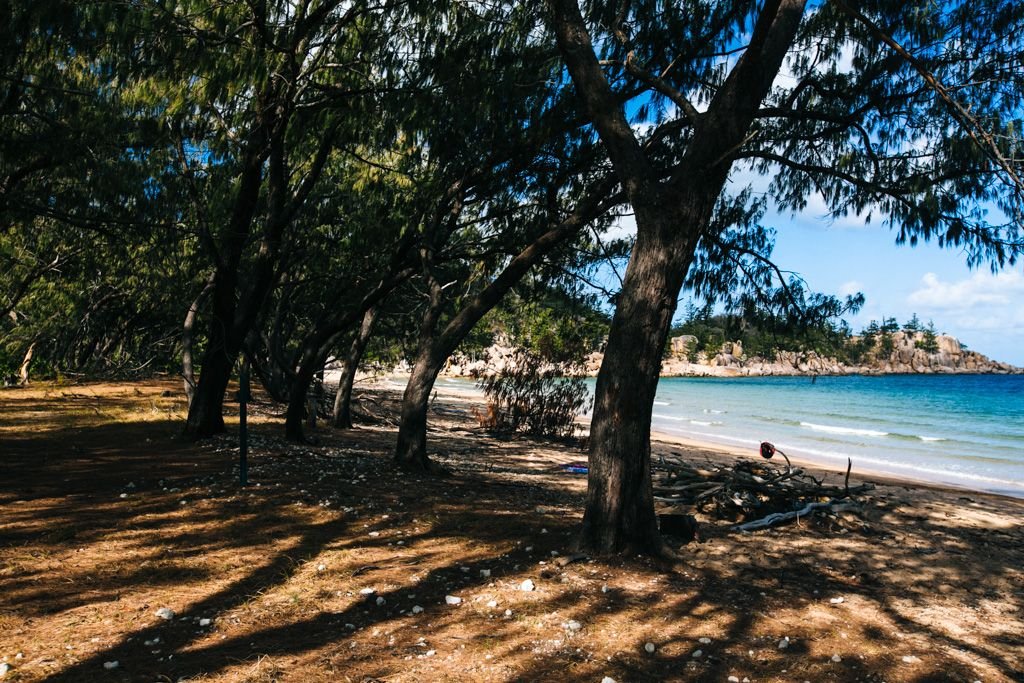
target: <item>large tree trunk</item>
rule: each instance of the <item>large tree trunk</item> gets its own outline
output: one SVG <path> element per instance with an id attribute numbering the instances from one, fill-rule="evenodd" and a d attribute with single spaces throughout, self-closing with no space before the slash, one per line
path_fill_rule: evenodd
<path id="1" fill-rule="evenodd" d="M 395 454 L 395 460 L 399 467 L 415 471 L 428 472 L 431 464 L 426 452 L 427 415 L 431 390 L 442 363 L 447 356 L 439 346 L 437 329 L 444 302 L 442 285 L 428 272 L 429 302 L 421 322 L 417 354 L 403 397 L 400 422 Z"/>
<path id="2" fill-rule="evenodd" d="M 650 425 L 663 352 L 683 279 L 692 259 L 693 247 L 687 242 L 668 250 L 658 241 L 640 236 L 635 244 L 611 326 L 605 355 L 597 380 L 590 440 L 588 494 L 580 540 L 581 549 L 599 553 L 646 553 L 659 555 L 665 552 L 655 517 L 650 469 Z"/>
<path id="3" fill-rule="evenodd" d="M 755 21 L 748 46 L 702 114 L 680 93 L 673 93 L 694 132 L 683 159 L 667 185 L 659 181 L 659 173 L 631 128 L 620 100 L 615 96 L 600 65 L 577 0 L 547 0 L 550 23 L 579 97 L 596 128 L 636 214 L 637 238 L 619 297 L 597 383 L 592 425 L 587 504 L 580 541 L 581 547 L 601 553 L 636 552 L 662 554 L 665 550 L 656 523 L 650 474 L 650 423 L 663 350 L 678 295 L 703 232 L 708 230 L 714 204 L 726 180 L 733 156 L 747 142 L 751 124 L 795 37 L 803 13 L 805 0 L 766 0 Z"/>
<path id="4" fill-rule="evenodd" d="M 321 336 L 314 336 L 306 341 L 302 350 L 299 363 L 289 388 L 285 427 L 286 439 L 303 444 L 307 440 L 304 431 L 304 423 L 309 407 L 307 400 L 308 391 L 318 371 L 322 369 L 324 356 L 327 352 Z"/>
<path id="5" fill-rule="evenodd" d="M 189 410 L 185 433 L 192 438 L 206 438 L 225 431 L 223 408 L 224 399 L 234 363 L 237 357 L 237 351 L 230 353 L 222 347 L 216 348 L 208 348 L 204 354 L 201 374 Z"/>
<path id="6" fill-rule="evenodd" d="M 430 396 L 437 376 L 448 356 L 431 340 L 421 340 L 421 347 L 415 362 L 403 396 L 401 417 L 395 455 L 396 462 L 400 467 L 414 471 L 431 472 L 432 464 L 427 455 L 426 447 L 427 417 Z"/>
<path id="7" fill-rule="evenodd" d="M 371 307 L 364 315 L 360 330 L 350 346 L 349 352 L 343 363 L 333 410 L 333 423 L 335 427 L 343 429 L 352 429 L 351 408 L 351 399 L 355 376 L 360 362 L 372 332 L 377 313 L 377 307 Z"/>

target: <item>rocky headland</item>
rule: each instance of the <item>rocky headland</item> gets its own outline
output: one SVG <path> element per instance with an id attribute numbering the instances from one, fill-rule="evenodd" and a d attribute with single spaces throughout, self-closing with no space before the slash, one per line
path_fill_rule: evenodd
<path id="1" fill-rule="evenodd" d="M 891 334 L 891 350 L 886 353 L 878 345 L 858 363 L 852 364 L 833 357 L 825 357 L 814 351 L 778 351 L 773 358 L 745 355 L 741 342 L 726 342 L 716 354 L 691 354 L 687 351 L 695 341 L 694 337 L 677 337 L 672 340 L 672 355 L 663 363 L 662 376 L 742 376 L 929 374 L 1023 374 L 1024 369 L 991 359 L 976 351 L 965 349 L 957 338 L 947 335 L 935 335 L 933 351 L 924 347 L 925 333 L 897 331 Z M 855 343 L 860 340 L 855 337 L 850 342 Z"/>
<path id="2" fill-rule="evenodd" d="M 865 353 L 858 363 L 849 363 L 811 351 L 779 351 L 771 358 L 745 354 L 741 341 L 726 342 L 715 352 L 693 352 L 699 343 L 696 337 L 683 335 L 672 338 L 670 351 L 662 366 L 662 377 L 700 377 L 835 375 L 935 374 L 1024 374 L 1024 369 L 991 359 L 980 353 L 965 348 L 957 338 L 947 335 L 934 335 L 929 339 L 924 332 L 897 331 L 890 334 L 891 344 L 878 341 Z M 514 353 L 508 345 L 496 344 L 474 359 L 455 354 L 444 372 L 447 376 L 478 377 L 502 370 Z M 603 358 L 602 352 L 592 352 L 585 361 L 587 374 L 596 375 Z M 850 344 L 860 343 L 860 338 L 852 337 Z"/>

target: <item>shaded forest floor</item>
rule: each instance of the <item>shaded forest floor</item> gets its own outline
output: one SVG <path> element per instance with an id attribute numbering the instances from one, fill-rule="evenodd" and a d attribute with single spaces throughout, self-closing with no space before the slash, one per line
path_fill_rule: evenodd
<path id="1" fill-rule="evenodd" d="M 523 438 L 499 439 L 478 429 L 465 399 L 441 399 L 435 404 L 429 448 L 453 474 L 445 478 L 408 477 L 389 465 L 395 429 L 387 418 L 346 432 L 321 427 L 316 447 L 285 444 L 275 407 L 263 406 L 254 419 L 249 488 L 238 487 L 234 436 L 194 445 L 178 439 L 183 411 L 177 381 L 13 389 L 0 392 L 0 656 L 9 667 L 5 681 L 600 681 L 606 676 L 618 681 L 1024 681 L 1024 502 L 972 493 L 889 484 L 878 487 L 863 518 L 838 517 L 749 534 L 731 532 L 728 523 L 700 517 L 705 540 L 682 548 L 684 563 L 671 572 L 636 558 L 588 560 L 561 565 L 580 517 L 586 476 L 566 473 L 560 465 L 585 458 L 575 447 Z M 397 395 L 377 389 L 365 404 L 381 418 L 393 414 Z M 722 459 L 722 454 L 660 444 L 687 459 Z M 163 607 L 175 612 L 170 620 L 156 615 Z"/>

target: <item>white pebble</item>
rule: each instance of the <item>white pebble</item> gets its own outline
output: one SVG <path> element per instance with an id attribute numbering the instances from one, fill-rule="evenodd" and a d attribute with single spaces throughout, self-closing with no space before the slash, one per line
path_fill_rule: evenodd
<path id="1" fill-rule="evenodd" d="M 790 644 L 790 640 L 788 636 L 781 639 L 778 644 L 778 649 L 784 649 L 788 648 Z"/>
<path id="2" fill-rule="evenodd" d="M 199 621 L 199 626 L 203 627 L 208 626 L 211 624 L 211 619 L 207 618 L 201 618 Z"/>
<path id="3" fill-rule="evenodd" d="M 486 578 L 492 577 L 491 576 L 491 570 L 489 569 L 481 569 L 479 573 L 481 577 Z"/>
<path id="4" fill-rule="evenodd" d="M 709 638 L 705 637 L 701 637 L 700 639 L 699 637 L 699 642 L 704 645 L 711 644 L 712 640 Z"/>
<path id="5" fill-rule="evenodd" d="M 498 606 L 498 602 L 496 600 L 492 600 L 487 603 L 487 607 L 491 608 L 495 608 Z"/>
<path id="6" fill-rule="evenodd" d="M 430 650 L 429 650 L 424 654 L 428 657 L 434 656 L 436 653 L 436 651 L 432 649 Z"/>
<path id="7" fill-rule="evenodd" d="M 425 609 L 421 606 L 417 605 L 412 607 L 411 612 L 414 614 L 418 614 L 422 613 Z"/>
<path id="8" fill-rule="evenodd" d="M 378 606 L 382 606 L 386 603 L 386 599 L 380 596 L 379 595 L 376 599 L 376 603 Z"/>
<path id="9" fill-rule="evenodd" d="M 534 591 L 536 587 L 534 583 L 531 579 L 526 579 L 521 583 L 519 587 L 521 591 L 525 591 L 527 592 Z"/>
<path id="10" fill-rule="evenodd" d="M 573 632 L 578 631 L 582 629 L 582 625 L 579 621 L 575 620 L 570 620 L 564 624 L 566 629 Z"/>
<path id="11" fill-rule="evenodd" d="M 607 676 L 602 679 L 601 683 L 616 683 L 615 679 Z"/>
<path id="12" fill-rule="evenodd" d="M 119 666 L 119 662 L 115 660 L 113 661 L 104 662 L 103 666 L 105 670 L 110 670 L 115 669 Z"/>
<path id="13" fill-rule="evenodd" d="M 156 610 L 155 615 L 160 618 L 169 621 L 174 619 L 175 613 L 172 609 L 164 607 Z"/>
<path id="14" fill-rule="evenodd" d="M 371 595 L 375 593 L 376 592 L 374 588 L 364 588 L 359 591 L 361 595 Z"/>
<path id="15" fill-rule="evenodd" d="M 462 602 L 462 598 L 460 597 L 450 595 L 446 595 L 445 600 L 448 605 L 457 605 Z"/>
<path id="16" fill-rule="evenodd" d="M 703 655 L 703 651 L 699 649 L 693 652 L 692 655 L 693 658 L 698 659 L 702 657 Z"/>
<path id="17" fill-rule="evenodd" d="M 835 663 L 839 663 L 843 660 L 842 659 L 838 654 L 834 654 L 831 658 L 831 661 Z"/>
<path id="18" fill-rule="evenodd" d="M 905 663 L 917 663 L 921 661 L 919 658 L 913 655 L 907 655 L 902 657 L 902 661 Z"/>
<path id="19" fill-rule="evenodd" d="M 845 601 L 843 597 L 837 597 L 835 598 L 830 599 L 830 603 L 833 604 L 841 604 Z"/>
<path id="20" fill-rule="evenodd" d="M 6 676 L 6 675 L 11 669 L 10 665 L 5 662 L 0 663 L 0 677 Z"/>
<path id="21" fill-rule="evenodd" d="M 316 567 L 318 572 L 322 572 L 326 570 L 327 568 L 325 564 L 320 564 Z"/>
<path id="22" fill-rule="evenodd" d="M 506 609 L 504 613 L 504 614 L 506 617 L 510 617 L 513 615 L 513 611 L 510 609 Z"/>
<path id="23" fill-rule="evenodd" d="M 736 676 L 729 676 L 728 679 L 727 679 L 729 683 L 739 683 L 740 679 Z"/>
<path id="24" fill-rule="evenodd" d="M 126 493 L 121 493 L 119 497 L 122 499 L 126 499 L 128 496 L 128 494 Z"/>
<path id="25" fill-rule="evenodd" d="M 647 642 L 644 647 L 645 651 L 650 654 L 655 652 L 656 648 L 655 644 L 651 642 Z"/>

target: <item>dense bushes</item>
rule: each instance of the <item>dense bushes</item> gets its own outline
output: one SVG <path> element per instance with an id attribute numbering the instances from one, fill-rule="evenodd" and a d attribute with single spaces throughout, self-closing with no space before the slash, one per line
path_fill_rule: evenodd
<path id="1" fill-rule="evenodd" d="M 582 368 L 576 365 L 558 365 L 547 362 L 539 355 L 520 349 L 515 352 L 503 371 L 490 376 L 481 382 L 488 404 L 488 414 L 481 417 L 481 424 L 496 431 L 522 432 L 537 436 L 568 438 L 574 436 L 578 428 L 576 417 L 589 409 L 591 400 L 584 379 Z"/>

